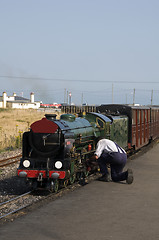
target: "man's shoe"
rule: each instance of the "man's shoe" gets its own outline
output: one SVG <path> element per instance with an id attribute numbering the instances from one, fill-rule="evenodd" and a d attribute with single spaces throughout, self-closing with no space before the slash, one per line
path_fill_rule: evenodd
<path id="1" fill-rule="evenodd" d="M 99 181 L 110 182 L 110 178 L 109 175 L 106 174 L 98 178 Z"/>
<path id="2" fill-rule="evenodd" d="M 133 180 L 134 180 L 133 176 L 133 172 L 132 169 L 128 169 L 127 172 L 128 175 L 126 180 L 127 184 L 132 184 Z"/>

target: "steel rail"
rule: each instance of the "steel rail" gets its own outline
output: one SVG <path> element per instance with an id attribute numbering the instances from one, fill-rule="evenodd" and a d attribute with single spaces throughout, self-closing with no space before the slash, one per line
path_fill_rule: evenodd
<path id="1" fill-rule="evenodd" d="M 0 203 L 0 208 L 3 208 L 1 207 L 11 203 L 12 202 L 13 202 L 25 196 L 30 194 L 32 191 L 28 191 L 30 192 L 27 192 L 21 195 L 14 198 L 8 200 L 4 202 Z M 32 204 L 28 204 L 24 206 L 17 209 L 11 211 L 1 216 L 0 215 L 0 219 L 5 218 L 5 217 L 10 215 L 23 209 L 29 206 L 30 205 Z"/>
<path id="2" fill-rule="evenodd" d="M 19 160 L 18 158 L 18 160 L 10 162 L 5 164 L 1 164 L 0 167 L 1 168 L 6 166 L 11 165 L 21 160 Z"/>
<path id="3" fill-rule="evenodd" d="M 20 155 L 15 156 L 0 160 L 0 163 L 3 163 L 1 164 L 0 165 L 0 168 L 3 167 L 13 164 L 21 160 L 19 159 L 14 161 L 8 162 L 7 161 L 18 158 L 22 156 L 22 154 L 18 154 Z"/>
<path id="4" fill-rule="evenodd" d="M 7 204 L 8 203 L 9 203 L 18 199 L 31 193 L 33 191 L 28 191 L 30 192 L 27 192 L 21 195 L 14 198 L 8 200 L 4 202 L 0 203 L 0 207 Z"/>
<path id="5" fill-rule="evenodd" d="M 31 203 L 29 204 L 24 206 L 10 212 L 1 216 L 0 219 L 2 219 L 8 216 L 21 210 L 26 208 L 27 207 L 33 205 Z"/>
<path id="6" fill-rule="evenodd" d="M 18 155 L 4 159 L 0 160 L 0 162 L 2 162 L 13 159 L 17 158 L 22 156 L 22 154 L 20 154 Z"/>

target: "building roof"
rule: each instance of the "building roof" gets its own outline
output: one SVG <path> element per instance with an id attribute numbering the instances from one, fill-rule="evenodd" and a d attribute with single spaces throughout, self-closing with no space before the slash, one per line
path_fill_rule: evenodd
<path id="1" fill-rule="evenodd" d="M 20 96 L 15 96 L 15 101 L 21 101 L 30 102 L 30 99 L 25 98 Z"/>

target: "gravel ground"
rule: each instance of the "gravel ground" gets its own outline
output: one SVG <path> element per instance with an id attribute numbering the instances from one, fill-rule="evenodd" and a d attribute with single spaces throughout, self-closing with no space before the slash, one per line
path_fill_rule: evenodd
<path id="1" fill-rule="evenodd" d="M 0 168 L 0 202 L 6 201 L 23 193 L 27 191 L 25 184 L 21 182 L 19 178 L 17 176 L 17 169 L 19 165 L 19 163 L 16 163 L 3 168 Z M 21 154 L 21 149 L 18 149 L 14 151 L 0 153 L 0 158 L 1 160 L 7 158 Z"/>
<path id="2" fill-rule="evenodd" d="M 20 179 L 17 175 L 17 169 L 19 165 L 19 163 L 14 163 L 16 164 L 10 165 L 8 166 L 0 169 L 0 203 L 1 203 L 14 198 L 20 195 L 29 191 L 30 189 L 26 186 L 25 181 L 26 180 Z M 42 193 L 35 192 L 31 194 L 21 198 L 16 201 L 16 202 L 8 204 L 2 208 L 0 212 L 1 212 L 0 217 L 5 214 L 6 214 L 11 211 L 13 211 L 21 207 L 25 206 L 29 204 L 30 205 L 44 198 L 49 193 Z M 21 149 L 16 149 L 18 150 L 8 152 L 0 153 L 0 158 L 1 160 L 7 158 L 21 154 Z M 5 218 L 4 223 L 6 220 Z"/>

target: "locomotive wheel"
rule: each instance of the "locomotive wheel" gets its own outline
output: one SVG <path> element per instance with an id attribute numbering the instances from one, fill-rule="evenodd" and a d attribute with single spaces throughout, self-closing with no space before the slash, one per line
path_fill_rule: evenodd
<path id="1" fill-rule="evenodd" d="M 84 173 L 86 178 L 87 176 L 88 178 L 89 173 L 90 172 L 86 170 Z"/>
<path id="2" fill-rule="evenodd" d="M 76 177 L 77 181 L 79 181 L 80 180 L 81 172 L 77 172 Z"/>
<path id="3" fill-rule="evenodd" d="M 74 173 L 73 175 L 71 175 L 69 180 L 70 184 L 72 184 L 76 181 L 75 180 L 76 177 Z"/>
<path id="4" fill-rule="evenodd" d="M 84 186 L 86 184 L 85 181 L 85 173 L 83 172 L 81 172 L 79 182 L 80 185 Z"/>
<path id="5" fill-rule="evenodd" d="M 66 188 L 69 182 L 69 180 L 67 179 L 63 181 L 63 186 Z"/>
<path id="6" fill-rule="evenodd" d="M 53 189 L 55 193 L 57 193 L 59 188 L 59 181 L 57 180 L 54 181 Z"/>

